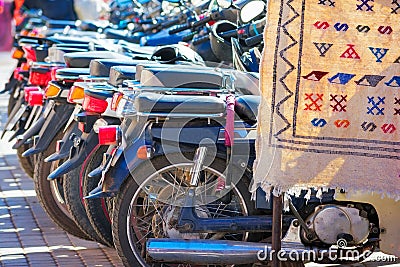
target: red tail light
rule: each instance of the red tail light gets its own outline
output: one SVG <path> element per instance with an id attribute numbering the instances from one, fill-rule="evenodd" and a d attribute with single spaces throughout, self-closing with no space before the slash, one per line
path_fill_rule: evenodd
<path id="1" fill-rule="evenodd" d="M 119 92 L 115 92 L 117 93 L 114 93 L 111 104 L 111 110 L 116 111 L 119 103 L 122 98 L 123 98 L 123 94 Z"/>
<path id="2" fill-rule="evenodd" d="M 108 102 L 104 100 L 100 99 L 87 95 L 85 95 L 84 98 L 82 106 L 85 111 L 100 113 L 102 113 L 106 111 L 108 104 Z"/>
<path id="3" fill-rule="evenodd" d="M 49 69 L 43 68 L 31 68 L 29 78 L 29 83 L 33 85 L 43 86 L 47 86 L 48 82 L 51 81 L 51 72 Z"/>
<path id="4" fill-rule="evenodd" d="M 25 102 L 28 102 L 29 101 L 29 97 L 30 93 L 35 91 L 39 91 L 40 88 L 38 87 L 25 87 L 24 90 L 24 94 Z"/>
<path id="5" fill-rule="evenodd" d="M 30 61 L 36 62 L 37 61 L 36 56 L 36 51 L 30 46 L 24 46 L 23 49 L 25 51 L 26 57 L 27 60 Z"/>
<path id="6" fill-rule="evenodd" d="M 42 106 L 43 104 L 43 92 L 39 91 L 31 91 L 29 94 L 28 104 L 31 106 Z"/>
<path id="7" fill-rule="evenodd" d="M 113 125 L 115 126 L 105 126 L 99 127 L 98 137 L 99 139 L 99 144 L 102 145 L 116 145 L 121 138 L 121 130 L 119 126 Z"/>

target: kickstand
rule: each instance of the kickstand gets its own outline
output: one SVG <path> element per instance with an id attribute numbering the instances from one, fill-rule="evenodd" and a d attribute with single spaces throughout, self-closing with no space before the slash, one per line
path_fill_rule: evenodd
<path id="1" fill-rule="evenodd" d="M 271 247 L 273 252 L 272 259 L 272 267 L 278 267 L 280 266 L 280 262 L 278 258 L 278 254 L 281 249 L 282 231 L 282 216 L 283 200 L 283 196 L 281 195 L 279 196 L 274 196 L 273 199 L 273 209 L 272 230 L 272 242 Z"/>

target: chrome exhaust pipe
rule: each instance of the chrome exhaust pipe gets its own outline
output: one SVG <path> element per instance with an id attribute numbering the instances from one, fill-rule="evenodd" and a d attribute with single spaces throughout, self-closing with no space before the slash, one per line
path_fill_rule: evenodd
<path id="1" fill-rule="evenodd" d="M 266 262 L 271 261 L 272 256 L 275 252 L 272 249 L 270 244 L 264 243 L 255 243 L 239 241 L 215 240 L 196 239 L 196 240 L 171 239 L 163 238 L 159 239 L 155 238 L 151 238 L 146 243 L 148 260 L 155 262 L 198 264 L 248 264 L 260 262 Z M 305 260 L 315 260 L 324 258 L 326 256 L 335 257 L 337 250 L 324 250 L 313 248 L 307 248 L 299 242 L 282 242 L 282 249 L 278 254 L 278 258 L 294 261 Z"/>

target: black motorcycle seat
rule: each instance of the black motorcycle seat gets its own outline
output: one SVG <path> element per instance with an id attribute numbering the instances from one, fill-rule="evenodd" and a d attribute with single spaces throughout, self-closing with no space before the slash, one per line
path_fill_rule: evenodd
<path id="1" fill-rule="evenodd" d="M 90 51 L 88 52 L 80 52 L 68 53 L 64 54 L 64 59 L 67 66 L 74 68 L 85 68 L 89 67 L 91 60 L 96 59 L 117 59 L 124 60 L 131 59 L 128 57 L 114 52 L 104 51 Z"/>
<path id="2" fill-rule="evenodd" d="M 120 85 L 122 85 L 124 80 L 134 80 L 135 78 L 136 70 L 136 66 L 115 66 L 111 68 L 110 72 L 110 76 L 108 82 L 110 84 L 116 87 Z"/>
<path id="3" fill-rule="evenodd" d="M 77 21 L 59 20 L 47 20 L 46 23 L 46 27 L 49 29 L 55 29 L 64 28 L 68 26 L 68 27 L 72 28 L 76 28 L 75 24 L 76 22 Z"/>
<path id="4" fill-rule="evenodd" d="M 244 95 L 246 96 L 241 96 L 237 98 L 236 97 L 235 111 L 236 113 L 239 117 L 241 119 L 245 122 L 251 125 L 253 125 L 257 123 L 258 108 L 261 100 L 261 96 L 248 95 Z"/>
<path id="5" fill-rule="evenodd" d="M 52 36 L 47 38 L 47 40 L 56 44 L 62 43 L 67 44 L 67 43 L 76 44 L 88 44 L 93 41 L 91 38 L 83 36 L 78 37 L 74 36 L 70 36 L 59 35 L 55 36 Z"/>
<path id="6" fill-rule="evenodd" d="M 138 113 L 144 115 L 164 116 L 175 115 L 182 115 L 193 114 L 193 117 L 199 117 L 199 115 L 204 115 L 217 116 L 225 113 L 225 102 L 221 99 L 216 97 L 195 95 L 197 96 L 181 95 L 168 95 L 152 93 L 140 93 L 135 99 L 135 107 Z"/>
<path id="7" fill-rule="evenodd" d="M 131 43 L 122 40 L 117 43 L 119 44 L 123 47 L 131 52 L 131 53 L 142 54 L 152 55 L 156 49 L 155 47 L 145 46 L 140 46 L 139 44 Z"/>
<path id="8" fill-rule="evenodd" d="M 106 100 L 104 99 L 113 97 L 114 92 L 118 89 L 115 88 L 110 86 L 100 86 L 102 87 L 94 88 L 85 88 L 85 92 L 84 90 L 85 95 L 91 96 L 99 99 Z"/>
<path id="9" fill-rule="evenodd" d="M 84 75 L 89 75 L 89 69 L 87 68 L 61 68 L 63 69 L 59 69 L 55 72 L 58 77 L 62 76 L 66 78 L 67 77 L 75 78 L 75 79 L 79 77 L 77 76 Z"/>
<path id="10" fill-rule="evenodd" d="M 142 63 L 137 65 L 136 67 L 137 71 L 136 76 L 136 80 L 140 81 L 141 77 L 141 74 L 144 69 L 149 68 L 167 68 L 172 67 L 175 65 L 173 64 L 164 64 L 154 61 L 147 61 L 146 63 Z"/>
<path id="11" fill-rule="evenodd" d="M 154 68 L 150 67 L 142 70 L 141 75 L 140 81 L 143 86 L 162 86 L 176 88 L 200 88 L 217 89 L 221 87 L 222 81 L 223 76 L 221 72 L 217 72 L 210 68 L 203 67 L 197 68 L 192 68 L 192 66 L 185 66 L 181 67 L 177 66 L 170 68 Z"/>
<path id="12" fill-rule="evenodd" d="M 145 59 L 144 61 L 138 60 L 128 59 L 124 60 L 118 59 L 95 59 L 97 60 L 92 60 L 90 64 L 90 75 L 96 77 L 107 77 L 110 75 L 110 71 L 111 67 L 118 66 L 135 66 L 140 63 L 147 62 Z"/>
<path id="13" fill-rule="evenodd" d="M 52 49 L 66 53 L 81 52 L 85 52 L 89 50 L 89 49 L 84 48 L 72 47 L 68 47 L 64 46 L 66 47 L 56 47 Z"/>

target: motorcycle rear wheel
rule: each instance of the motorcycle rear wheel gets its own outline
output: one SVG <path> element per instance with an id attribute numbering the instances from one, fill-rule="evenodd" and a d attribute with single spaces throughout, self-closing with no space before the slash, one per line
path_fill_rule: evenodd
<path id="1" fill-rule="evenodd" d="M 55 152 L 56 141 L 62 138 L 62 132 L 60 132 L 53 140 L 50 144 L 47 150 L 42 152 L 37 155 L 34 174 L 35 191 L 41 205 L 50 218 L 63 230 L 77 237 L 90 240 L 88 236 L 81 231 L 78 226 L 73 220 L 67 210 L 65 205 L 62 187 L 64 177 L 58 178 L 52 181 L 47 180 L 48 175 L 58 166 L 58 162 L 44 162 L 44 159 Z"/>
<path id="2" fill-rule="evenodd" d="M 111 220 L 110 215 L 112 208 L 105 198 L 97 198 L 95 199 L 84 199 L 85 204 L 84 206 L 88 217 L 91 224 L 96 232 L 103 240 L 107 246 L 114 247 L 111 229 Z M 83 177 L 82 188 L 83 195 L 86 196 L 94 189 L 96 188 L 99 182 L 101 177 L 93 177 L 89 178 L 88 175 L 92 170 L 96 168 L 100 165 L 102 161 L 103 155 L 107 150 L 107 146 L 102 146 L 95 152 L 89 161 L 84 173 Z"/>
<path id="3" fill-rule="evenodd" d="M 168 204 L 159 201 L 159 197 L 171 184 L 163 182 L 162 175 L 166 175 L 175 181 L 171 188 L 178 186 L 185 186 L 183 180 L 178 178 L 188 178 L 186 177 L 177 177 L 177 175 L 182 175 L 191 168 L 192 163 L 178 163 L 172 164 L 168 161 L 170 154 L 168 159 L 164 156 L 156 158 L 139 166 L 125 182 L 118 195 L 114 198 L 113 231 L 114 243 L 118 253 L 125 266 L 141 266 L 146 267 L 155 266 L 159 267 L 170 266 L 181 266 L 178 264 L 151 263 L 146 262 L 144 255 L 145 242 L 146 238 L 155 237 L 166 237 L 167 233 L 163 232 L 163 227 L 158 227 L 159 225 L 157 218 L 162 221 L 166 218 L 159 215 L 160 213 L 167 214 L 166 209 L 170 208 L 174 208 L 174 200 L 178 206 L 181 202 L 176 198 Z M 198 206 L 204 210 L 202 206 L 207 207 L 207 214 L 212 217 L 229 216 L 244 216 L 254 214 L 254 203 L 250 203 L 250 194 L 248 189 L 249 181 L 249 177 L 245 175 L 233 189 L 233 201 L 227 205 L 222 203 L 218 199 L 214 202 Z M 226 163 L 222 160 L 216 159 L 204 172 L 205 181 L 203 181 L 203 185 L 224 179 L 223 173 Z M 210 238 L 249 241 L 256 237 L 251 234 L 226 233 L 213 235 L 207 234 L 181 234 L 184 235 L 195 235 L 200 238 Z M 205 266 L 203 265 L 193 265 L 185 264 L 185 266 Z M 139 180 L 144 181 L 139 184 L 135 181 Z M 169 195 L 180 195 L 176 192 Z M 205 189 L 204 195 L 210 191 Z M 151 200 L 148 193 L 151 190 Z M 148 189 L 155 184 L 153 189 Z M 202 212 L 203 217 L 206 212 Z M 220 265 L 210 265 L 215 267 Z M 153 204 L 157 201 L 157 205 Z"/>
<path id="4" fill-rule="evenodd" d="M 26 174 L 31 178 L 33 178 L 34 172 L 34 161 L 33 156 L 23 157 L 22 154 L 23 153 L 30 148 L 30 145 L 23 144 L 22 146 L 17 149 L 17 156 L 21 167 Z"/>
<path id="5" fill-rule="evenodd" d="M 77 224 L 81 230 L 93 240 L 107 246 L 113 246 L 112 243 L 107 242 L 107 238 L 103 238 L 103 233 L 98 233 L 92 225 L 88 215 L 85 208 L 86 202 L 83 198 L 85 196 L 83 193 L 83 185 L 85 179 L 91 179 L 84 175 L 92 170 L 87 169 L 90 168 L 89 164 L 94 155 L 98 149 L 96 147 L 89 155 L 84 162 L 79 167 L 72 170 L 66 174 L 64 184 L 64 189 L 67 207 L 73 219 Z M 97 216 L 103 215 L 105 218 L 104 211 L 103 214 L 98 214 Z M 111 229 L 108 230 L 111 232 Z"/>

